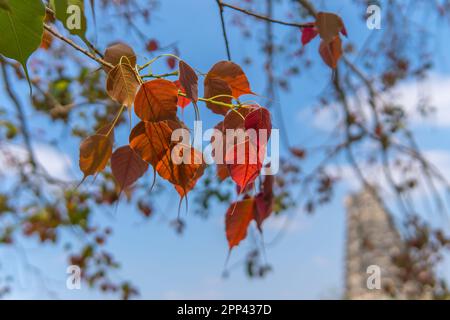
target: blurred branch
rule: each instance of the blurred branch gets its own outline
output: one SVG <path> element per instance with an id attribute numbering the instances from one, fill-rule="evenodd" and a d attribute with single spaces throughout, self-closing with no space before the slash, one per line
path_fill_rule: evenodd
<path id="1" fill-rule="evenodd" d="M 9 97 L 13 103 L 17 112 L 18 118 L 21 125 L 21 129 L 24 139 L 25 145 L 28 151 L 29 160 L 34 170 L 37 168 L 37 164 L 35 155 L 32 146 L 27 120 L 25 116 L 24 108 L 20 101 L 12 89 L 11 84 L 9 80 L 4 60 L 1 56 L 0 59 L 2 72 L 2 76 L 5 89 Z"/>
<path id="2" fill-rule="evenodd" d="M 221 7 L 226 7 L 236 11 L 238 11 L 247 15 L 249 15 L 259 19 L 282 25 L 300 28 L 311 28 L 314 27 L 306 23 L 305 24 L 288 22 L 271 18 L 271 17 L 266 16 L 241 8 L 237 6 L 233 5 L 223 2 L 221 2 Z"/>

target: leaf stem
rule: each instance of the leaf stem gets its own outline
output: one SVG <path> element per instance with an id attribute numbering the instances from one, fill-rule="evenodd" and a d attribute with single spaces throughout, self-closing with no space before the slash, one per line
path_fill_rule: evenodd
<path id="1" fill-rule="evenodd" d="M 109 136 L 117 123 L 121 115 L 122 114 L 125 107 L 125 105 L 122 105 L 118 113 L 113 121 L 113 122 L 110 127 L 108 131 L 105 135 L 106 137 L 110 137 Z"/>

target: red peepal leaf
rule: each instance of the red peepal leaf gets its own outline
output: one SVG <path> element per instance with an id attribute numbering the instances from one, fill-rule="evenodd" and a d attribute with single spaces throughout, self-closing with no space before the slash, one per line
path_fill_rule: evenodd
<path id="1" fill-rule="evenodd" d="M 245 120 L 245 128 L 246 130 L 250 129 L 254 129 L 258 135 L 258 142 L 259 140 L 260 130 L 266 130 L 267 134 L 267 141 L 271 134 L 272 125 L 270 112 L 264 107 L 259 107 L 246 115 Z"/>
<path id="2" fill-rule="evenodd" d="M 129 142 L 130 146 L 137 154 L 141 159 L 150 164 L 155 168 L 160 160 L 164 157 L 165 153 L 170 149 L 172 132 L 176 129 L 182 127 L 178 122 L 168 120 L 170 121 L 150 122 L 140 121 L 132 130 L 129 137 Z"/>
<path id="3" fill-rule="evenodd" d="M 273 191 L 274 177 L 271 175 L 266 175 L 264 181 L 262 185 L 262 190 L 255 198 L 255 203 L 256 207 L 255 214 L 255 220 L 257 224 L 258 229 L 262 232 L 262 225 L 263 221 L 269 217 L 273 210 L 273 204 L 274 200 L 273 195 Z"/>
<path id="4" fill-rule="evenodd" d="M 227 237 L 229 247 L 230 251 L 233 247 L 238 245 L 242 240 L 246 238 L 248 226 L 254 217 L 255 205 L 255 200 L 252 198 L 248 198 L 231 204 L 226 213 L 225 218 L 226 237 Z"/>
<path id="5" fill-rule="evenodd" d="M 177 59 L 175 57 L 169 56 L 166 61 L 167 62 L 167 66 L 172 70 L 175 69 L 176 65 L 176 63 Z"/>
<path id="6" fill-rule="evenodd" d="M 342 55 L 342 42 L 339 36 L 336 36 L 331 42 L 327 43 L 324 41 L 322 41 L 319 48 L 319 52 L 323 60 L 330 68 L 335 69 L 337 66 L 338 62 Z"/>
<path id="7" fill-rule="evenodd" d="M 261 151 L 265 148 L 259 148 L 247 138 L 244 142 L 235 145 L 226 152 L 226 161 L 231 178 L 237 185 L 241 191 L 246 190 L 247 186 L 254 182 L 261 172 L 264 153 Z"/>
<path id="8" fill-rule="evenodd" d="M 178 88 L 173 82 L 163 79 L 158 79 L 156 80 L 148 81 L 141 85 L 137 94 L 136 95 L 134 103 L 135 114 L 142 120 L 146 121 L 157 122 L 165 120 L 176 120 L 177 105 L 178 97 Z"/>
<path id="9" fill-rule="evenodd" d="M 179 61 L 179 81 L 182 87 L 184 88 L 187 98 L 193 100 L 191 101 L 198 102 L 198 77 L 194 69 L 187 64 L 183 61 Z"/>
<path id="10" fill-rule="evenodd" d="M 139 157 L 128 144 L 117 149 L 112 155 L 111 160 L 111 165 L 112 173 L 122 190 L 125 189 L 134 183 L 146 172 L 148 168 L 148 164 Z"/>
<path id="11" fill-rule="evenodd" d="M 184 108 L 190 104 L 191 102 L 192 101 L 188 98 L 181 95 L 178 95 L 178 99 L 177 104 L 179 107 Z M 184 88 L 181 84 L 179 80 L 174 81 L 174 83 L 178 88 L 181 92 L 185 94 L 186 92 Z"/>
<path id="12" fill-rule="evenodd" d="M 149 40 L 146 47 L 147 51 L 152 52 L 158 50 L 159 46 L 158 42 L 154 39 L 150 39 L 152 40 Z"/>
<path id="13" fill-rule="evenodd" d="M 175 188 L 181 197 L 185 197 L 189 191 L 191 191 L 195 186 L 198 180 L 203 174 L 205 167 L 205 163 L 201 152 L 191 147 L 179 144 L 174 147 L 177 150 L 169 149 L 158 163 L 156 167 L 156 170 L 161 177 L 173 184 Z M 172 158 L 173 154 L 172 152 L 179 152 L 178 156 L 182 158 L 185 156 L 189 157 L 189 161 L 183 162 L 179 164 Z"/>
<path id="14" fill-rule="evenodd" d="M 302 45 L 306 45 L 307 44 L 315 38 L 318 34 L 318 30 L 315 26 L 315 23 L 313 22 L 307 24 L 307 27 L 302 28 L 301 31 L 301 35 L 302 33 L 301 39 Z"/>

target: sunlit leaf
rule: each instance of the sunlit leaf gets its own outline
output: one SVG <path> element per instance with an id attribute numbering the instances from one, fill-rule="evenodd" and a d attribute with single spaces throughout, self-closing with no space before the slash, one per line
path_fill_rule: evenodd
<path id="1" fill-rule="evenodd" d="M 248 80 L 245 74 L 240 66 L 230 61 L 221 61 L 214 65 L 210 70 L 204 80 L 205 94 L 204 92 L 205 98 L 211 98 L 222 95 L 222 97 L 214 100 L 226 103 L 231 103 L 231 97 L 225 97 L 227 96 L 231 96 L 237 99 L 242 95 L 247 94 L 252 94 Z M 220 114 L 225 115 L 229 109 L 225 106 L 221 106 L 211 103 L 207 103 L 207 106 L 214 112 Z"/>
<path id="2" fill-rule="evenodd" d="M 242 240 L 246 238 L 248 226 L 254 217 L 255 206 L 255 202 L 253 198 L 248 198 L 241 201 L 236 202 L 231 204 L 226 213 L 225 220 L 226 231 L 226 235 L 228 242 L 230 251 L 233 247 L 238 245 Z"/>
<path id="3" fill-rule="evenodd" d="M 79 166 L 85 177 L 95 174 L 103 170 L 106 166 L 111 156 L 112 152 L 112 144 L 110 138 L 104 135 L 97 134 L 87 138 L 81 143 L 80 147 Z"/>
<path id="4" fill-rule="evenodd" d="M 111 161 L 111 166 L 112 172 L 116 180 L 122 189 L 126 189 L 126 188 L 134 183 L 146 172 L 148 168 L 148 164 L 144 161 L 127 145 L 119 148 L 112 154 Z"/>
<path id="5" fill-rule="evenodd" d="M 129 107 L 133 104 L 137 89 L 139 85 L 139 81 L 133 68 L 129 63 L 123 61 L 118 63 L 108 74 L 106 85 L 106 89 L 110 97 L 122 105 Z"/>
<path id="6" fill-rule="evenodd" d="M 205 98 L 215 98 L 212 100 L 228 104 L 230 104 L 232 100 L 231 96 L 232 92 L 230 87 L 227 82 L 221 79 L 209 77 L 207 76 L 204 81 L 204 94 Z M 213 103 L 214 102 L 207 102 L 207 107 L 212 111 L 217 114 L 226 115 L 230 109 L 229 107 Z"/>
<path id="7" fill-rule="evenodd" d="M 163 158 L 158 163 L 156 169 L 159 175 L 164 179 L 172 183 L 179 194 L 182 197 L 186 196 L 188 192 L 192 190 L 199 178 L 203 175 L 205 167 L 203 156 L 201 152 L 191 147 L 186 146 L 179 149 L 180 157 L 185 156 L 182 153 L 186 152 L 189 156 L 189 161 L 186 163 L 176 164 L 172 156 L 172 150 L 167 150 Z"/>
<path id="8" fill-rule="evenodd" d="M 263 162 L 263 158 L 265 150 L 264 148 L 260 148 L 247 138 L 244 142 L 239 143 L 227 150 L 226 157 L 226 163 L 227 163 L 230 175 L 241 191 L 246 189 L 248 185 L 254 182 L 261 172 Z"/>
<path id="9" fill-rule="evenodd" d="M 129 139 L 130 146 L 142 159 L 150 164 L 155 168 L 158 163 L 169 149 L 172 143 L 171 140 L 172 132 L 176 129 L 181 127 L 180 124 L 174 121 L 148 122 L 141 121 L 135 126 L 131 132 Z"/>
<path id="10" fill-rule="evenodd" d="M 342 55 L 342 42 L 339 36 L 336 36 L 332 41 L 327 44 L 325 41 L 322 41 L 319 48 L 319 52 L 323 60 L 330 68 L 335 69 L 337 66 L 338 62 Z"/>
<path id="11" fill-rule="evenodd" d="M 142 120 L 156 122 L 166 120 L 176 120 L 177 105 L 178 97 L 178 89 L 174 83 L 170 81 L 162 79 L 155 80 L 149 81 L 142 84 L 135 98 L 134 106 L 136 115 Z"/>

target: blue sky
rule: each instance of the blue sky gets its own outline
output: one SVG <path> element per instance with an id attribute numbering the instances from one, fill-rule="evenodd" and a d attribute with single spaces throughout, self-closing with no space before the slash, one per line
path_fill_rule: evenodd
<path id="1" fill-rule="evenodd" d="M 343 201 L 348 192 L 357 188 L 351 175 L 346 175 L 346 179 L 338 189 L 332 202 L 310 217 L 296 208 L 279 218 L 270 218 L 265 225 L 265 240 L 269 243 L 283 230 L 283 237 L 273 245 L 266 248 L 267 257 L 274 270 L 264 279 L 248 279 L 241 264 L 233 269 L 227 280 L 221 277 L 228 249 L 224 229 L 225 206 L 218 206 L 212 209 L 210 217 L 206 220 L 191 212 L 183 214 L 188 226 L 182 236 L 176 235 L 161 216 L 167 219 L 175 218 L 177 213 L 178 195 L 172 191 L 157 199 L 157 207 L 170 209 L 145 221 L 125 203 L 120 204 L 114 217 L 99 209 L 95 218 L 114 228 L 114 234 L 107 246 L 123 267 L 113 274 L 117 277 L 130 280 L 139 287 L 142 298 L 157 299 L 199 299 L 296 299 L 339 298 L 343 291 L 344 269 L 345 215 Z M 152 23 L 142 31 L 152 38 L 165 39 L 169 42 L 177 41 L 183 59 L 200 70 L 207 71 L 215 62 L 226 58 L 215 0 L 171 0 L 162 2 L 161 8 L 154 13 Z M 25 239 L 22 243 L 23 250 L 0 247 L 1 272 L 8 271 L 16 279 L 11 298 L 60 298 L 67 299 L 112 298 L 90 290 L 84 285 L 81 290 L 68 291 L 65 286 L 66 257 L 61 249 L 50 245 L 40 245 Z M 327 114 L 312 122 L 312 107 L 318 94 L 328 86 L 331 76 L 329 69 L 318 63 L 314 71 L 299 79 L 293 81 L 290 93 L 280 92 L 278 104 L 283 109 L 284 119 L 292 142 L 318 142 L 325 136 L 333 120 Z M 428 122 L 415 121 L 413 125 L 423 148 L 432 154 L 436 162 L 441 162 L 448 177 L 450 172 L 450 143 L 447 138 L 450 126 L 450 95 L 441 84 L 450 83 L 450 64 L 445 55 L 449 48 L 447 42 L 441 41 L 448 32 L 447 28 L 436 35 L 434 54 L 440 63 L 429 83 L 432 93 L 440 104 L 439 109 L 444 115 Z M 244 68 L 256 93 L 265 89 L 265 77 L 261 75 L 263 62 L 258 41 L 244 39 L 236 28 L 229 27 L 232 58 L 240 64 L 247 55 L 254 57 L 254 64 Z M 81 178 L 77 165 L 79 140 L 69 139 L 59 145 L 59 151 L 41 143 L 36 143 L 35 148 L 43 163 L 52 163 L 60 174 Z M 339 13 L 346 23 L 350 38 L 362 44 L 371 34 L 360 17 L 363 13 L 348 5 L 353 1 L 328 1 L 325 9 Z M 114 17 L 102 16 L 98 23 L 100 35 L 105 34 L 105 43 L 99 42 L 100 48 L 115 40 L 125 40 L 131 44 L 135 44 L 128 30 L 112 35 L 101 29 L 101 20 Z M 49 129 L 49 122 L 29 108 L 28 117 L 33 117 L 32 130 Z M 230 266 L 243 259 L 250 244 L 245 240 L 231 255 Z M 206 125 L 213 126 L 220 119 L 205 112 L 200 113 Z M 41 270 L 43 277 L 33 275 L 24 263 L 24 257 Z M 273 26 L 277 39 L 283 39 L 290 30 L 282 26 Z M 318 60 L 317 39 L 307 50 L 312 59 Z M 126 141 L 126 131 L 116 133 L 119 146 Z M 417 89 L 412 85 L 400 88 L 408 96 Z M 145 61 L 142 47 L 137 50 L 140 62 Z M 282 18 L 286 13 L 287 7 L 275 13 Z M 279 116 L 274 114 L 274 127 L 279 127 Z M 192 112 L 188 110 L 185 116 L 187 123 L 192 117 Z M 421 23 L 428 23 L 423 16 L 414 17 Z M 0 91 L 0 103 L 6 101 L 5 93 Z M 264 27 L 252 19 L 257 31 Z M 226 15 L 228 22 L 232 14 L 228 10 Z M 444 265 L 445 274 L 450 275 L 449 269 Z"/>

